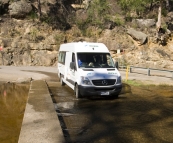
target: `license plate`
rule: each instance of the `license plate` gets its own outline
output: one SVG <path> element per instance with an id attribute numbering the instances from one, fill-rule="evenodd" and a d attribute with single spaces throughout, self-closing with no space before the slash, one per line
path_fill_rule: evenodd
<path id="1" fill-rule="evenodd" d="M 101 92 L 101 95 L 109 95 L 109 92 Z"/>

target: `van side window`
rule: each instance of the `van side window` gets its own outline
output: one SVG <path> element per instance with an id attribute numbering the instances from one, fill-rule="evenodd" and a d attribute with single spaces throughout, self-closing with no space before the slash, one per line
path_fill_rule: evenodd
<path id="1" fill-rule="evenodd" d="M 66 52 L 59 52 L 58 61 L 59 63 L 64 64 L 65 64 L 65 60 Z"/>
<path id="2" fill-rule="evenodd" d="M 58 58 L 58 62 L 61 62 L 61 52 L 59 52 Z"/>
<path id="3" fill-rule="evenodd" d="M 65 62 L 66 52 L 63 52 L 62 57 L 62 63 L 65 64 Z"/>

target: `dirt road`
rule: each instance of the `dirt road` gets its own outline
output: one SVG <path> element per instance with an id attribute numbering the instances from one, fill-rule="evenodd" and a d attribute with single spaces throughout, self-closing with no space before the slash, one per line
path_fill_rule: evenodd
<path id="1" fill-rule="evenodd" d="M 50 75 L 53 76 L 54 74 L 54 79 L 58 78 L 57 77 L 57 68 L 55 67 L 45 67 L 39 66 L 41 67 L 35 66 L 24 66 L 20 67 L 10 66 L 0 66 L 0 81 L 3 81 L 8 82 L 6 81 L 15 82 L 20 82 L 27 81 L 32 79 L 36 80 L 41 79 L 48 80 L 51 78 Z M 155 85 L 162 84 L 166 84 L 173 85 L 173 78 L 169 77 L 161 76 L 147 76 L 146 72 L 142 73 L 138 73 L 132 72 L 134 73 L 128 73 L 128 79 L 130 80 L 134 80 L 141 81 L 148 84 L 157 84 Z M 124 70 L 120 70 L 121 76 L 122 74 L 122 79 L 125 80 L 126 78 L 126 71 Z"/>

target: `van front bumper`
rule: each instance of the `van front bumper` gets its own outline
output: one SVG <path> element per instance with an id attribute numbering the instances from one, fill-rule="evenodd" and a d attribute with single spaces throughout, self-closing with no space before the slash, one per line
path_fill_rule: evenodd
<path id="1" fill-rule="evenodd" d="M 93 87 L 83 86 L 79 85 L 79 90 L 81 95 L 84 96 L 96 96 L 94 95 L 99 96 L 116 96 L 120 93 L 122 88 L 122 84 L 120 84 L 118 85 L 106 87 L 105 86 L 103 87 L 95 87 L 91 86 Z"/>

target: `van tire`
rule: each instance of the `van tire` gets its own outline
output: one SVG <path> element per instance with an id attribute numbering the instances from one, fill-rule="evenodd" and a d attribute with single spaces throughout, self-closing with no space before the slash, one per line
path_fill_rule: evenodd
<path id="1" fill-rule="evenodd" d="M 64 86 L 66 84 L 63 82 L 63 78 L 61 74 L 60 79 L 61 86 Z"/>
<path id="2" fill-rule="evenodd" d="M 114 98 L 115 96 L 116 100 L 119 96 L 119 94 L 115 94 Z"/>
<path id="3" fill-rule="evenodd" d="M 76 98 L 81 98 L 82 97 L 79 90 L 78 84 L 76 84 L 75 89 L 75 94 Z"/>

